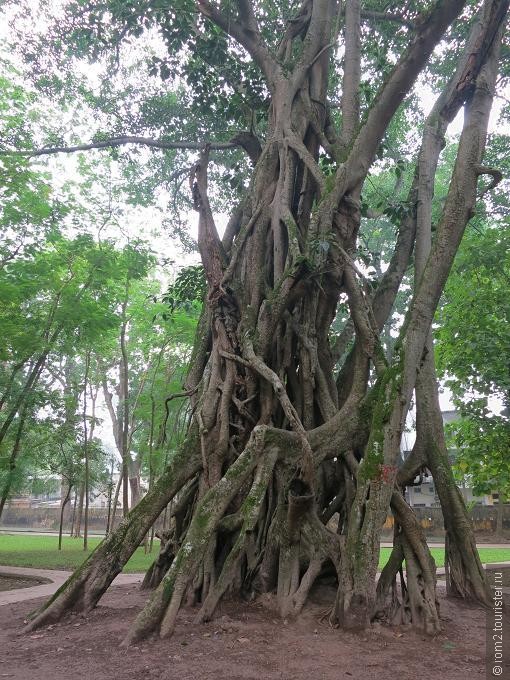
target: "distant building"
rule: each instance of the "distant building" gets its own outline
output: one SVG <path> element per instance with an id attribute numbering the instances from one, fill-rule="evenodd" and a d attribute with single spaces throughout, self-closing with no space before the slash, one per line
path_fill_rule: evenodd
<path id="1" fill-rule="evenodd" d="M 406 490 L 406 499 L 411 506 L 416 507 L 441 507 L 433 478 L 429 471 L 425 470 L 421 475 L 415 478 L 413 485 L 409 485 Z M 474 503 L 478 505 L 491 506 L 495 505 L 493 495 L 475 496 L 469 484 L 466 482 L 458 487 L 466 503 Z M 457 411 L 454 410 L 442 411 L 443 423 L 445 424 L 453 422 L 460 417 Z M 449 460 L 451 464 L 455 461 L 457 453 L 456 449 L 449 449 L 448 454 Z M 401 462 L 405 461 L 412 451 L 404 449 L 401 453 Z M 404 443 L 407 440 L 403 438 Z"/>

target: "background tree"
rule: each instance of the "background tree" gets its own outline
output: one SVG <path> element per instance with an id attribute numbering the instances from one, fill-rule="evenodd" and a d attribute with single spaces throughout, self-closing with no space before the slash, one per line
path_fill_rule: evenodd
<path id="1" fill-rule="evenodd" d="M 444 301 L 438 316 L 439 326 L 436 332 L 438 362 L 461 418 L 450 426 L 453 444 L 457 451 L 456 466 L 459 473 L 469 476 L 476 494 L 499 492 L 497 528 L 502 533 L 502 511 L 504 500 L 508 498 L 510 429 L 508 414 L 510 387 L 510 367 L 508 361 L 510 343 L 506 327 L 510 319 L 508 288 L 510 281 L 510 243 L 507 231 L 478 220 L 476 228 L 470 230 L 457 257 L 451 278 L 445 290 Z M 505 209 L 504 197 L 495 196 L 497 210 Z"/>

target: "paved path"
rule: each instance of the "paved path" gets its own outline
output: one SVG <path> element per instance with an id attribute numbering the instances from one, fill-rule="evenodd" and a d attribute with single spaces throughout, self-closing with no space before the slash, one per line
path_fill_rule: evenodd
<path id="1" fill-rule="evenodd" d="M 506 541 L 507 542 L 493 543 L 485 543 L 481 542 L 477 543 L 477 548 L 506 549 L 510 549 L 510 542 Z M 446 543 L 442 542 L 438 542 L 427 540 L 428 548 L 444 548 Z M 380 545 L 385 548 L 393 548 L 393 543 L 391 542 L 382 541 Z"/>
<path id="2" fill-rule="evenodd" d="M 41 569 L 24 567 L 0 566 L 0 574 L 22 576 L 30 576 L 43 579 L 49 579 L 50 583 L 45 583 L 31 587 L 23 588 L 18 588 L 13 590 L 0 592 L 0 606 L 26 600 L 42 597 L 49 597 L 54 594 L 73 572 Z M 145 574 L 138 573 L 128 574 L 122 573 L 117 576 L 112 584 L 117 585 L 140 584 Z M 488 563 L 483 565 L 484 568 L 510 567 L 510 561 L 496 563 Z M 437 577 L 444 576 L 445 572 L 444 566 L 437 569 Z M 439 586 L 446 587 L 446 581 L 438 579 L 437 584 Z M 504 588 L 507 593 L 510 589 Z"/>
<path id="3" fill-rule="evenodd" d="M 29 576 L 44 579 L 49 579 L 50 582 L 45 583 L 31 587 L 14 589 L 0 592 L 0 606 L 26 600 L 42 597 L 49 597 L 56 592 L 72 573 L 67 571 L 40 569 L 24 567 L 0 566 L 0 574 L 22 576 Z M 113 583 L 115 585 L 139 584 L 145 575 L 140 573 L 126 574 L 122 573 L 117 576 Z"/>

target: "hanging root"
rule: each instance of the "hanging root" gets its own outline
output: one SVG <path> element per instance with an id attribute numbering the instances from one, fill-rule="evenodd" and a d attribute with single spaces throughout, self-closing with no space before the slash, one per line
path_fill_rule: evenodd
<path id="1" fill-rule="evenodd" d="M 195 435 L 192 432 L 170 462 L 166 470 L 152 489 L 128 515 L 112 533 L 106 537 L 84 562 L 42 608 L 37 611 L 25 628 L 26 633 L 32 631 L 42 626 L 59 620 L 64 615 L 71 610 L 88 612 L 95 607 L 114 579 L 119 574 L 163 509 L 186 483 L 200 468 L 200 460 Z"/>
<path id="2" fill-rule="evenodd" d="M 202 622 L 210 620 L 221 598 L 233 581 L 240 561 L 246 554 L 249 537 L 254 530 L 260 513 L 260 509 L 270 481 L 277 458 L 278 450 L 274 448 L 268 451 L 260 462 L 251 488 L 238 514 L 241 525 L 239 534 L 234 545 L 226 559 L 217 582 L 210 590 L 196 618 L 196 622 Z"/>
<path id="3" fill-rule="evenodd" d="M 141 585 L 141 590 L 152 589 L 157 587 L 170 567 L 177 552 L 178 548 L 175 539 L 175 533 L 173 529 L 166 530 L 156 533 L 156 537 L 160 539 L 160 550 L 156 559 L 149 568 L 146 573 Z"/>
<path id="4" fill-rule="evenodd" d="M 441 629 L 439 617 L 439 607 L 436 596 L 436 569 L 434 560 L 427 545 L 423 531 L 413 512 L 399 492 L 395 491 L 392 496 L 391 503 L 396 520 L 401 529 L 397 534 L 390 560 L 381 574 L 377 588 L 377 596 L 374 617 L 383 617 L 392 622 L 411 624 L 432 635 L 437 634 Z M 401 596 L 399 600 L 396 585 L 396 576 L 399 571 L 401 576 Z M 405 558 L 407 582 L 404 580 L 401 565 Z"/>
<path id="5" fill-rule="evenodd" d="M 446 509 L 450 511 L 445 517 L 446 532 L 445 541 L 445 572 L 447 592 L 449 596 L 459 597 L 477 602 L 486 607 L 491 606 L 491 595 L 484 570 L 477 550 L 473 532 L 460 492 L 456 487 L 452 489 L 450 504 Z"/>
<path id="6" fill-rule="evenodd" d="M 445 538 L 445 572 L 447 595 L 476 601 L 485 607 L 490 606 L 490 591 L 472 533 L 466 531 L 464 534 L 447 530 Z"/>
<path id="7" fill-rule="evenodd" d="M 314 496 L 309 486 L 301 480 L 295 479 L 290 484 L 286 517 L 286 521 L 278 520 L 281 528 L 277 595 L 279 609 L 282 616 L 298 615 L 302 609 L 310 591 L 324 564 L 330 559 L 339 577 L 341 569 L 342 542 L 339 536 L 325 527 L 317 515 Z M 301 576 L 302 565 L 306 565 L 304 572 Z"/>
<path id="8" fill-rule="evenodd" d="M 253 431 L 249 441 L 243 452 L 229 468 L 223 477 L 210 489 L 205 494 L 197 505 L 187 534 L 170 568 L 144 608 L 137 617 L 122 645 L 127 645 L 144 638 L 155 632 L 159 632 L 160 637 L 170 636 L 173 631 L 177 615 L 187 588 L 200 568 L 217 527 L 227 508 L 252 473 L 264 448 L 264 438 L 267 427 L 257 426 Z"/>
<path id="9" fill-rule="evenodd" d="M 177 552 L 180 544 L 183 531 L 182 526 L 183 519 L 187 519 L 189 508 L 193 506 L 193 500 L 198 488 L 198 476 L 189 481 L 186 485 L 179 493 L 175 501 L 171 503 L 171 507 L 167 519 L 175 518 L 174 525 L 171 529 L 165 529 L 155 535 L 160 539 L 160 547 L 159 554 L 147 571 L 141 585 L 141 590 L 152 589 L 157 587 L 170 567 Z"/>
<path id="10" fill-rule="evenodd" d="M 415 626 L 423 629 L 426 634 L 433 635 L 439 633 L 441 629 L 439 617 L 439 607 L 436 596 L 435 564 L 427 545 L 415 540 L 410 540 L 405 533 L 402 540 L 406 564 L 407 586 L 407 591 L 404 605 L 409 611 L 410 622 Z"/>
<path id="11" fill-rule="evenodd" d="M 401 537 L 401 527 L 396 523 L 394 533 L 393 548 L 388 561 L 381 572 L 377 585 L 376 594 L 376 603 L 374 615 L 374 619 L 384 620 L 393 625 L 398 625 L 404 623 L 403 614 L 402 598 L 399 595 L 397 584 L 397 577 L 400 573 L 401 581 L 401 589 L 402 597 L 405 596 L 406 588 L 402 570 L 402 565 L 404 558 L 404 554 Z"/>

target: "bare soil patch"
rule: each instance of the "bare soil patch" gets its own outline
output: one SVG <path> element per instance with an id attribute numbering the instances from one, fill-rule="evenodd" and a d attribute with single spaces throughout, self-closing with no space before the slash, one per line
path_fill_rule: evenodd
<path id="1" fill-rule="evenodd" d="M 22 576 L 6 574 L 0 574 L 0 592 L 21 588 L 33 587 L 50 581 L 47 579 L 39 579 L 31 577 Z"/>
<path id="2" fill-rule="evenodd" d="M 316 591 L 300 619 L 296 621 L 281 621 L 264 599 L 251 602 L 227 602 L 221 605 L 216 619 L 208 624 L 193 624 L 195 610 L 186 607 L 181 613 L 175 633 L 169 640 L 152 640 L 126 650 L 118 646 L 148 595 L 131 586 L 118 586 L 110 589 L 97 609 L 86 617 L 74 614 L 64 622 L 27 635 L 21 634 L 24 618 L 42 601 L 34 600 L 0 607 L 0 677 L 18 680 L 89 680 L 137 680 L 141 679 L 176 680 L 337 680 L 351 678 L 371 680 L 410 680 L 428 678 L 447 680 L 483 679 L 485 675 L 485 612 L 479 608 L 441 598 L 442 633 L 434 638 L 428 638 L 408 628 L 376 626 L 364 634 L 345 633 L 318 621 L 332 597 L 331 591 Z"/>
<path id="3" fill-rule="evenodd" d="M 497 573 L 502 574 L 501 582 L 503 587 L 510 588 L 510 567 L 491 567 L 486 570 L 492 574 Z"/>

